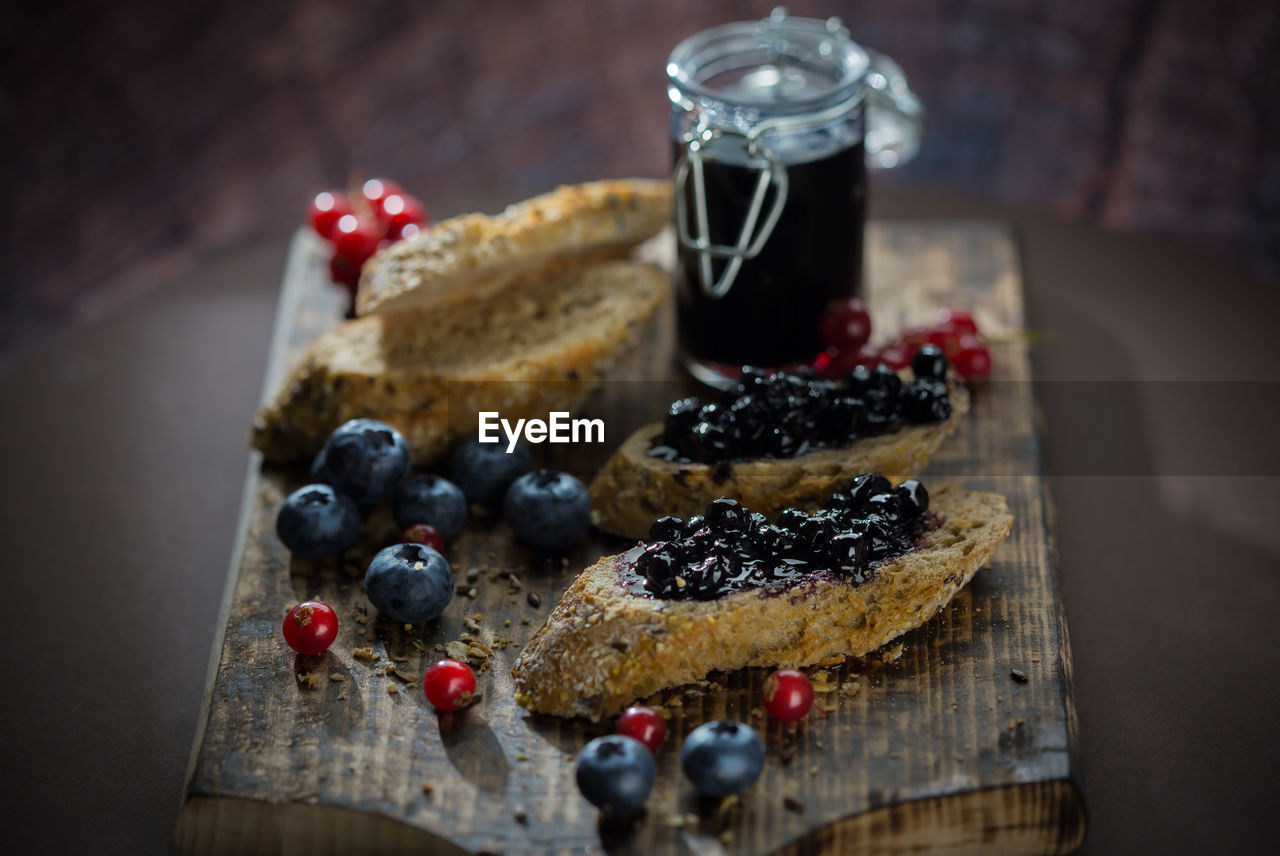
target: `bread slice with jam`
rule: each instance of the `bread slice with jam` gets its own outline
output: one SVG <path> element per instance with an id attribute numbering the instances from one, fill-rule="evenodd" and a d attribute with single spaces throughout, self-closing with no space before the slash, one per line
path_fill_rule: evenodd
<path id="1" fill-rule="evenodd" d="M 920 424 L 907 424 L 887 433 L 864 437 L 790 457 L 760 457 L 704 463 L 665 459 L 649 454 L 652 447 L 660 441 L 665 426 L 661 423 L 648 424 L 632 434 L 600 469 L 590 486 L 593 522 L 600 530 L 630 538 L 644 538 L 653 519 L 667 514 L 685 518 L 698 513 L 716 497 L 730 497 L 771 518 L 785 508 L 819 508 L 838 487 L 860 472 L 878 472 L 897 479 L 920 471 L 946 438 L 952 434 L 969 408 L 969 391 L 955 384 L 947 384 L 951 410 L 946 419 Z"/>
<path id="2" fill-rule="evenodd" d="M 862 583 L 819 570 L 785 585 L 731 591 L 710 599 L 665 599 L 636 588 L 636 566 L 642 548 L 603 558 L 579 576 L 517 660 L 513 670 L 518 704 L 538 713 L 595 720 L 615 714 L 634 701 L 663 689 L 698 681 L 714 671 L 758 667 L 804 667 L 847 656 L 863 656 L 929 620 L 985 565 L 1014 521 L 1003 496 L 944 487 L 936 490 L 914 548 L 870 569 Z"/>

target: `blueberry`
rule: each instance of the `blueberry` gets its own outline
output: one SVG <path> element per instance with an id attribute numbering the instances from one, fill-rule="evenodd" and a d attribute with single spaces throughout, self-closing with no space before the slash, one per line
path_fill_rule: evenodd
<path id="1" fill-rule="evenodd" d="M 360 519 L 358 508 L 352 500 L 325 484 L 311 484 L 296 490 L 287 497 L 279 510 L 276 522 L 276 531 L 279 538 L 292 554 L 301 558 L 314 559 L 337 555 L 354 545 L 359 537 Z"/>
<path id="2" fill-rule="evenodd" d="M 616 734 L 596 738 L 586 745 L 577 758 L 575 771 L 577 784 L 584 798 L 606 815 L 620 816 L 634 814 L 642 807 L 654 784 L 656 773 L 655 764 L 651 753 L 642 743 L 631 737 Z"/>
<path id="3" fill-rule="evenodd" d="M 654 521 L 649 530 L 649 539 L 656 542 L 677 540 L 686 534 L 684 522 L 681 518 L 673 516 L 664 516 Z"/>
<path id="4" fill-rule="evenodd" d="M 567 549 L 586 535 L 590 528 L 590 504 L 587 490 L 581 481 L 566 473 L 547 470 L 536 470 L 520 477 L 508 489 L 503 505 L 503 515 L 521 541 L 531 546 L 548 550 L 561 551 Z"/>
<path id="5" fill-rule="evenodd" d="M 502 503 L 507 490 L 514 481 L 532 469 L 532 454 L 528 445 L 520 441 L 509 454 L 504 443 L 481 443 L 477 440 L 471 440 L 454 455 L 451 465 L 451 479 L 463 492 L 468 502 L 495 511 Z"/>
<path id="6" fill-rule="evenodd" d="M 879 364 L 871 371 L 871 380 L 874 390 L 880 391 L 890 397 L 896 396 L 902 388 L 902 381 L 899 375 L 891 368 L 883 364 Z"/>
<path id="7" fill-rule="evenodd" d="M 891 527 L 897 526 L 902 520 L 904 516 L 904 500 L 896 491 L 890 491 L 885 493 L 877 494 L 870 498 L 862 511 L 864 515 L 877 517 Z"/>
<path id="8" fill-rule="evenodd" d="M 367 505 L 391 496 L 407 476 L 411 465 L 410 450 L 402 435 L 395 429 L 383 422 L 364 418 L 347 421 L 330 435 L 318 459 L 327 481 L 340 492 L 350 496 L 358 505 Z"/>
<path id="9" fill-rule="evenodd" d="M 916 378 L 928 378 L 945 379 L 949 363 L 942 349 L 935 345 L 925 344 L 919 348 L 912 358 L 911 364 L 912 372 Z"/>
<path id="10" fill-rule="evenodd" d="M 873 473 L 864 473 L 854 478 L 844 492 L 849 496 L 848 508 L 856 512 L 864 508 L 872 497 L 877 494 L 886 492 L 892 489 L 892 485 L 884 476 Z"/>
<path id="11" fill-rule="evenodd" d="M 449 565 L 442 555 L 426 545 L 412 543 L 395 545 L 383 549 L 371 561 L 364 579 L 365 592 L 369 600 L 383 616 L 397 623 L 412 624 L 436 618 L 451 600 L 454 592 L 453 576 Z"/>
<path id="12" fill-rule="evenodd" d="M 743 723 L 728 721 L 717 721 L 704 724 L 690 733 L 684 742 L 681 753 L 682 769 L 699 793 L 711 797 L 721 797 L 746 792 L 759 776 L 764 763 L 765 749 L 762 741 L 755 731 Z"/>
<path id="13" fill-rule="evenodd" d="M 467 502 L 461 489 L 450 481 L 435 475 L 421 475 L 406 481 L 397 492 L 394 501 L 394 515 L 398 527 L 404 529 L 416 523 L 426 523 L 437 529 L 445 540 L 451 539 L 463 524 L 467 513 Z"/>
<path id="14" fill-rule="evenodd" d="M 663 592 L 672 585 L 680 564 L 669 550 L 660 549 L 655 551 L 642 554 L 637 562 L 637 568 L 647 581 L 647 588 L 656 592 Z"/>
<path id="15" fill-rule="evenodd" d="M 832 538 L 827 547 L 827 553 L 830 565 L 832 570 L 843 571 L 847 574 L 858 574 L 865 565 L 868 549 L 865 535 L 860 532 L 854 532 L 850 531 L 839 534 Z"/>
<path id="16" fill-rule="evenodd" d="M 915 423 L 925 423 L 945 420 L 952 414 L 952 408 L 946 383 L 932 378 L 918 378 L 901 391 L 900 405 L 904 416 L 908 421 Z"/>
<path id="17" fill-rule="evenodd" d="M 919 516 L 929 509 L 929 496 L 925 487 L 917 479 L 909 479 L 902 482 L 895 491 L 901 499 L 904 510 L 913 516 Z"/>
<path id="18" fill-rule="evenodd" d="M 733 499 L 721 497 L 712 501 L 707 507 L 705 514 L 706 523 L 715 532 L 727 533 L 740 531 L 747 527 L 750 521 L 749 514 L 740 503 Z"/>
<path id="19" fill-rule="evenodd" d="M 799 531 L 809 517 L 805 512 L 795 508 L 786 508 L 780 513 L 775 524 L 779 527 L 794 533 Z"/>

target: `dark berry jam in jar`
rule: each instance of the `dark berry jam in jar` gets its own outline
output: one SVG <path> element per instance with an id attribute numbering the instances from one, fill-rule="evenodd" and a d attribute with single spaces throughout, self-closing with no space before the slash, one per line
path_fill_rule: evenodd
<path id="1" fill-rule="evenodd" d="M 868 166 L 890 166 L 910 158 L 918 144 L 921 112 L 896 65 L 857 46 L 838 20 L 792 18 L 779 8 L 765 21 L 727 24 L 695 34 L 674 49 L 667 68 L 675 167 L 678 251 L 676 277 L 680 350 L 685 364 L 697 378 L 719 386 L 735 379 L 740 366 L 778 367 L 809 362 L 819 351 L 818 319 L 828 302 L 860 294 Z"/>

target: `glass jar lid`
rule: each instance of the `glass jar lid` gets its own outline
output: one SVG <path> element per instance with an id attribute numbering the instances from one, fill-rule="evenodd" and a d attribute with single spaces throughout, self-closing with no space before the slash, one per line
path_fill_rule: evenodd
<path id="1" fill-rule="evenodd" d="M 732 23 L 704 30 L 684 40 L 673 50 L 667 63 L 668 94 L 674 106 L 719 115 L 740 126 L 765 117 L 796 116 L 821 110 L 857 98 L 863 86 L 869 65 L 868 54 L 852 40 L 838 17 L 825 20 L 791 17 L 780 6 L 765 20 Z"/>

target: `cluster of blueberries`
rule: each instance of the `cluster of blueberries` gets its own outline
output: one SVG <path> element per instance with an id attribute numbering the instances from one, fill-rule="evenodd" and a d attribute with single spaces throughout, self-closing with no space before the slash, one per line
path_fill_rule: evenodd
<path id="1" fill-rule="evenodd" d="M 663 517 L 651 524 L 650 540 L 636 561 L 636 570 L 650 594 L 661 599 L 712 599 L 735 591 L 792 583 L 822 570 L 856 585 L 866 581 L 876 565 L 914 549 L 925 523 L 929 500 L 925 486 L 911 478 L 895 488 L 883 475 L 863 473 L 829 499 L 822 511 L 811 513 L 787 508 L 773 524 L 731 499 L 721 498 L 710 503 L 705 512 L 686 521 L 676 517 Z"/>
<path id="2" fill-rule="evenodd" d="M 953 410 L 946 382 L 948 361 L 941 349 L 933 345 L 922 346 L 911 360 L 914 379 L 907 383 L 888 366 L 857 367 L 842 380 L 819 379 L 812 371 L 767 373 L 756 369 L 744 369 L 740 382 L 722 393 L 717 401 L 704 402 L 697 396 L 674 401 L 648 455 L 666 460 L 707 464 L 752 458 L 789 458 L 820 448 L 843 445 L 856 439 L 886 433 L 904 425 L 945 421 Z"/>
<path id="3" fill-rule="evenodd" d="M 450 480 L 431 474 L 409 478 L 411 457 L 408 445 L 397 429 L 375 419 L 352 419 L 332 432 L 310 468 L 314 482 L 291 493 L 282 504 L 276 520 L 276 534 L 294 556 L 309 559 L 337 556 L 358 543 L 362 510 L 391 499 L 397 525 L 403 529 L 423 523 L 437 530 L 444 541 L 453 537 L 465 521 L 469 504 L 499 510 L 522 542 L 539 549 L 563 551 L 581 539 L 590 528 L 590 508 L 586 486 L 568 473 L 534 469 L 529 446 L 520 443 L 509 454 L 498 444 L 468 443 L 452 458 Z M 398 623 L 415 623 L 438 617 L 453 596 L 452 568 L 437 550 L 420 542 L 387 546 L 372 559 L 365 577 L 365 591 L 371 603 L 386 617 Z"/>
<path id="4" fill-rule="evenodd" d="M 681 748 L 681 762 L 684 773 L 701 795 L 716 798 L 745 793 L 756 780 L 764 766 L 765 748 L 759 735 L 746 724 L 732 721 L 715 721 L 699 726 L 687 736 Z M 638 740 L 622 735 L 610 735 L 592 740 L 577 757 L 575 773 L 578 786 L 584 797 L 607 816 L 626 816 L 638 812 L 652 789 L 656 775 L 656 766 L 650 750 Z"/>

